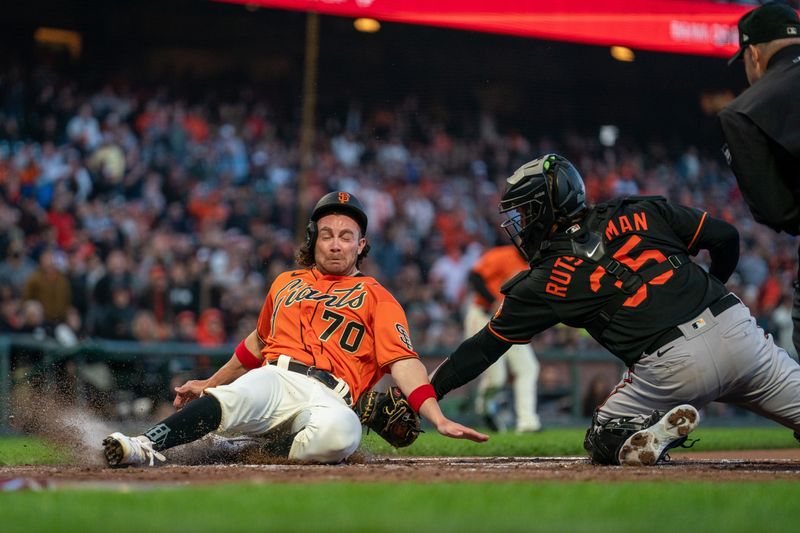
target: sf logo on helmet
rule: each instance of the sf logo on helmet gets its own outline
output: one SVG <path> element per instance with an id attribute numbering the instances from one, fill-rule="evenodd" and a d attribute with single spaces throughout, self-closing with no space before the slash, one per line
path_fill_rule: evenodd
<path id="1" fill-rule="evenodd" d="M 350 200 L 350 194 L 345 192 L 340 192 L 338 195 L 338 199 L 340 203 L 348 203 Z"/>

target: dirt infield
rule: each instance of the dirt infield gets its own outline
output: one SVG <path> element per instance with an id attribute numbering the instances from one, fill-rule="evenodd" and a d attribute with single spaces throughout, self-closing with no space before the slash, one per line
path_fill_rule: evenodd
<path id="1" fill-rule="evenodd" d="M 590 481 L 618 482 L 627 481 L 741 481 L 800 480 L 800 450 L 774 450 L 770 451 L 683 454 L 666 463 L 653 467 L 601 467 L 592 465 L 583 457 L 534 458 L 530 457 L 469 457 L 453 458 L 431 457 L 358 457 L 346 464 L 332 466 L 293 464 L 285 462 L 279 464 L 170 465 L 151 468 L 110 469 L 98 466 L 22 466 L 0 467 L 0 479 L 27 479 L 42 487 L 54 488 L 77 486 L 121 486 L 128 488 L 168 485 L 189 485 L 234 482 L 271 483 L 358 482 L 437 482 Z"/>
<path id="2" fill-rule="evenodd" d="M 169 451 L 170 464 L 151 468 L 108 469 L 97 445 L 112 428 L 87 411 L 62 405 L 47 398 L 35 397 L 18 410 L 20 427 L 28 433 L 59 443 L 59 447 L 74 459 L 69 464 L 54 466 L 0 466 L 0 490 L 19 488 L 102 487 L 128 489 L 155 486 L 209 484 L 234 482 L 269 483 L 360 482 L 430 482 L 593 481 L 682 481 L 693 480 L 716 481 L 764 481 L 777 479 L 800 480 L 800 449 L 740 452 L 680 452 L 673 455 L 672 461 L 653 467 L 602 467 L 593 465 L 584 457 L 410 457 L 382 456 L 357 453 L 344 464 L 332 466 L 299 464 L 265 454 L 261 448 L 223 446 L 212 436 Z"/>

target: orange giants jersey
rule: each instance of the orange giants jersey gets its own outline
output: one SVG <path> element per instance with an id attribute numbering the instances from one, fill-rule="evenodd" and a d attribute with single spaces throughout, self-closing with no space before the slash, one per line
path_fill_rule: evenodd
<path id="1" fill-rule="evenodd" d="M 300 362 L 328 371 L 348 383 L 354 403 L 362 393 L 369 390 L 387 371 L 389 365 L 401 359 L 418 357 L 413 349 L 408 331 L 407 319 L 401 305 L 374 278 L 362 275 L 350 276 L 325 276 L 315 269 L 303 269 L 281 273 L 272 284 L 259 316 L 257 330 L 259 337 L 266 345 L 260 352 L 267 362 L 285 354 Z"/>
<path id="2" fill-rule="evenodd" d="M 472 271 L 476 273 L 482 277 L 487 288 L 497 299 L 502 299 L 500 289 L 503 284 L 520 271 L 530 269 L 528 264 L 514 245 L 507 245 L 492 248 L 486 251 L 473 266 Z M 490 305 L 482 295 L 476 294 L 474 303 L 487 311 Z"/>

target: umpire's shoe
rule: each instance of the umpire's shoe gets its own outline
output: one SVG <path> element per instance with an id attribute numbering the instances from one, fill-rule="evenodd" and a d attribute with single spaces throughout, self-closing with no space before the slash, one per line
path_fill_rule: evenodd
<path id="1" fill-rule="evenodd" d="M 625 441 L 619 452 L 619 464 L 634 466 L 652 466 L 662 460 L 668 450 L 682 444 L 690 432 L 697 427 L 699 420 L 699 413 L 693 406 L 686 404 L 674 408 L 666 413 L 659 421 L 647 428 L 636 432 Z"/>
<path id="2" fill-rule="evenodd" d="M 106 460 L 109 466 L 113 468 L 120 467 L 145 465 L 154 466 L 155 458 L 163 462 L 167 459 L 160 453 L 153 449 L 153 444 L 146 436 L 128 437 L 118 432 L 114 432 L 103 440 L 103 449 Z"/>

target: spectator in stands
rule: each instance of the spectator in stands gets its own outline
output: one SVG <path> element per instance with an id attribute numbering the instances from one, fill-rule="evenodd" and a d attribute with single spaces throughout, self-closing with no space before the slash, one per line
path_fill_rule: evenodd
<path id="1" fill-rule="evenodd" d="M 20 316 L 21 320 L 15 332 L 29 334 L 40 340 L 46 338 L 53 329 L 46 324 L 45 317 L 45 309 L 41 302 L 34 300 L 25 300 L 22 304 Z"/>
<path id="2" fill-rule="evenodd" d="M 29 258 L 25 252 L 25 247 L 23 241 L 17 238 L 10 242 L 6 251 L 6 256 L 0 263 L 0 285 L 4 285 L 8 286 L 16 297 L 21 296 L 21 290 L 27 280 L 36 268 L 36 264 Z"/>
<path id="3" fill-rule="evenodd" d="M 169 273 L 169 292 L 168 294 L 169 306 L 176 315 L 189 310 L 195 317 L 199 310 L 200 286 L 199 280 L 190 276 L 186 263 L 181 260 L 177 260 L 170 266 Z"/>
<path id="4" fill-rule="evenodd" d="M 162 333 L 156 318 L 152 312 L 148 310 L 139 310 L 134 312 L 130 330 L 131 338 L 139 342 L 145 343 L 162 341 L 168 339 Z"/>
<path id="5" fill-rule="evenodd" d="M 124 286 L 115 286 L 111 291 L 111 300 L 110 304 L 98 307 L 97 311 L 93 318 L 91 330 L 97 337 L 116 340 L 130 340 L 134 338 L 133 331 L 133 321 L 137 311 L 132 302 L 131 289 Z"/>
<path id="6" fill-rule="evenodd" d="M 23 299 L 38 301 L 43 307 L 45 322 L 53 327 L 67 318 L 67 313 L 71 305 L 71 290 L 69 280 L 59 269 L 56 264 L 53 250 L 45 249 L 40 255 L 38 268 L 29 276 L 25 283 L 22 295 Z"/>
<path id="7" fill-rule="evenodd" d="M 119 248 L 110 252 L 107 257 L 105 263 L 105 273 L 97 282 L 94 288 L 93 299 L 94 304 L 101 307 L 111 305 L 113 292 L 120 288 L 132 291 L 133 287 L 133 277 L 129 269 L 129 263 L 128 258 L 124 251 Z"/>
<path id="8" fill-rule="evenodd" d="M 11 286 L 5 284 L 0 284 L 0 333 L 11 333 L 15 332 L 19 329 L 21 322 L 20 315 L 20 300 L 14 297 Z"/>
<path id="9" fill-rule="evenodd" d="M 163 265 L 157 264 L 150 268 L 147 283 L 142 290 L 138 300 L 137 308 L 144 310 L 150 311 L 158 324 L 164 324 L 172 322 L 175 316 L 175 310 L 171 307 L 169 281 L 166 270 Z"/>
<path id="10" fill-rule="evenodd" d="M 93 115 L 91 105 L 85 102 L 80 108 L 79 113 L 72 118 L 67 125 L 66 131 L 69 140 L 85 153 L 91 153 L 98 147 L 102 139 L 99 123 Z"/>
<path id="11" fill-rule="evenodd" d="M 195 315 L 192 311 L 186 310 L 177 314 L 175 321 L 175 335 L 174 340 L 179 342 L 196 343 L 197 341 L 197 324 Z"/>
<path id="12" fill-rule="evenodd" d="M 273 103 L 262 100 L 221 101 L 213 83 L 188 101 L 180 86 L 167 84 L 158 94 L 135 81 L 112 84 L 104 78 L 95 89 L 41 64 L 35 77 L 23 69 L 5 73 L 7 91 L 0 96 L 6 119 L 0 122 L 0 250 L 19 235 L 32 258 L 50 245 L 69 255 L 69 276 L 73 282 L 73 300 L 83 315 L 86 333 L 94 335 L 95 317 L 111 303 L 114 286 L 127 288 L 136 311 L 152 265 L 161 264 L 170 276 L 169 306 L 199 314 L 212 306 L 222 311 L 228 337 L 250 310 L 229 288 L 247 286 L 260 277 L 263 288 L 276 273 L 291 267 L 297 212 L 304 202 L 297 188 L 296 124 L 272 116 Z M 662 143 L 637 144 L 621 138 L 613 148 L 601 148 L 595 139 L 572 134 L 538 139 L 501 129 L 498 118 L 480 109 L 474 114 L 474 135 L 459 134 L 409 97 L 393 107 L 382 104 L 380 109 L 354 103 L 338 138 L 319 131 L 314 171 L 307 185 L 320 193 L 347 184 L 371 198 L 375 258 L 369 271 L 383 281 L 406 308 L 419 346 L 437 346 L 451 337 L 452 325 L 459 323 L 459 296 L 449 300 L 441 296 L 448 261 L 441 259 L 447 246 L 466 251 L 473 242 L 491 246 L 497 224 L 492 181 L 530 158 L 531 151 L 544 152 L 561 148 L 586 168 L 586 183 L 598 200 L 612 196 L 614 183 L 646 194 L 666 194 L 679 202 L 706 205 L 711 214 L 737 223 L 752 259 L 740 266 L 761 306 L 759 320 L 778 325 L 768 317 L 788 291 L 785 276 L 795 268 L 796 258 L 784 253 L 792 241 L 753 223 L 727 168 L 701 149 L 681 145 L 670 151 Z M 555 330 L 542 348 L 591 349 L 593 341 L 576 334 Z M 228 229 L 253 240 L 246 248 L 230 247 Z M 96 251 L 77 260 L 71 246 L 91 245 Z M 768 276 L 757 276 L 762 260 L 769 259 Z M 67 193 L 65 206 L 54 206 L 62 191 Z M 84 289 L 91 295 L 89 303 L 80 303 Z M 774 279 L 780 280 L 780 295 L 773 292 Z M 186 284 L 182 280 L 180 262 L 188 272 Z M 39 186 L 52 183 L 52 195 Z M 101 256 L 108 264 L 100 269 Z"/>
<path id="13" fill-rule="evenodd" d="M 204 311 L 200 316 L 196 331 L 198 343 L 205 346 L 218 346 L 222 344 L 226 341 L 226 336 L 223 316 L 219 309 L 211 308 Z"/>

